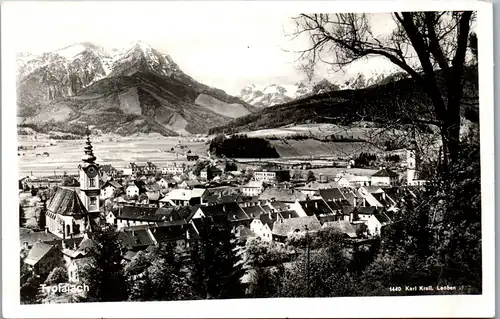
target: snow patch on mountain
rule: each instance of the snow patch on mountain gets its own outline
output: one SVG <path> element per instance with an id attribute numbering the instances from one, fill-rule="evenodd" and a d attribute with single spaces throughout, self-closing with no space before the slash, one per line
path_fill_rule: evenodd
<path id="1" fill-rule="evenodd" d="M 265 86 L 257 86 L 253 84 L 244 87 L 240 92 L 239 97 L 247 103 L 257 107 L 265 107 L 288 102 L 305 95 L 311 93 L 311 88 L 301 82 L 291 85 L 283 85 L 273 84 Z"/>

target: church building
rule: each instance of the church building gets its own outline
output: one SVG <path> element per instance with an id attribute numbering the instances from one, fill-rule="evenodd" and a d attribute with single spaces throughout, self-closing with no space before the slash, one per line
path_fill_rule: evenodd
<path id="1" fill-rule="evenodd" d="M 96 159 L 93 153 L 93 148 L 90 141 L 90 132 L 87 131 L 87 140 L 84 149 L 85 154 L 82 158 L 82 163 L 78 166 L 80 187 L 79 188 L 67 187 L 59 187 L 52 197 L 48 200 L 46 214 L 46 226 L 50 232 L 61 238 L 82 237 L 85 232 L 92 232 L 99 224 L 99 215 L 100 211 L 99 202 L 100 189 L 99 180 L 99 164 L 95 163 Z"/>

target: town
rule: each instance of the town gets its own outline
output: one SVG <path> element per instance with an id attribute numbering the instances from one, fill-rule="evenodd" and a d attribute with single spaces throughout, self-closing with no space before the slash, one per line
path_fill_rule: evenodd
<path id="1" fill-rule="evenodd" d="M 132 262 L 135 256 L 155 246 L 172 245 L 179 251 L 188 250 L 194 242 L 202 240 L 202 232 L 207 223 L 229 225 L 232 235 L 243 246 L 261 242 L 286 251 L 291 241 L 304 236 L 313 237 L 325 231 L 334 232 L 352 247 L 365 247 L 383 236 L 385 228 L 401 221 L 400 204 L 408 197 L 417 201 L 427 181 L 418 179 L 419 166 L 416 146 L 406 149 L 405 171 L 400 174 L 385 166 L 369 176 L 338 174 L 333 178 L 322 175 L 317 177 L 304 166 L 303 174 L 291 174 L 291 168 L 283 165 L 240 163 L 230 159 L 203 158 L 186 152 L 184 161 L 172 161 L 170 165 L 159 167 L 152 162 L 132 163 L 121 171 L 109 164 L 101 165 L 96 161 L 89 130 L 80 163 L 75 163 L 80 174 L 48 178 L 27 176 L 19 179 L 19 192 L 24 198 L 20 206 L 22 223 L 27 224 L 27 211 L 31 209 L 31 226 L 20 225 L 21 258 L 29 277 L 34 275 L 48 286 L 54 276 L 67 283 L 76 284 L 80 282 L 79 274 L 89 265 L 92 257 L 93 234 L 97 229 L 110 228 L 117 232 L 123 252 L 121 262 L 125 265 Z M 241 280 L 248 283 L 252 269 L 248 266 Z M 350 159 L 346 168 L 354 167 L 355 161 Z M 290 253 L 285 260 L 293 259 L 294 254 Z"/>

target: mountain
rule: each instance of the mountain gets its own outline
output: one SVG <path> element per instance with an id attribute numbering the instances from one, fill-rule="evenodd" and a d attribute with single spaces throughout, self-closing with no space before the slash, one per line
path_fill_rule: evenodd
<path id="1" fill-rule="evenodd" d="M 401 79 L 405 77 L 405 73 L 398 73 L 387 75 L 383 73 L 374 73 L 365 75 L 364 73 L 357 73 L 352 77 L 344 81 L 338 83 L 334 83 L 324 78 L 310 85 L 299 82 L 293 85 L 273 84 L 261 87 L 252 84 L 244 87 L 240 92 L 239 97 L 249 104 L 259 108 L 271 106 L 290 102 L 297 99 L 322 93 L 343 90 L 356 90 L 378 85 Z"/>
<path id="2" fill-rule="evenodd" d="M 310 93 L 311 89 L 301 82 L 291 85 L 283 85 L 273 84 L 262 87 L 258 87 L 252 84 L 244 87 L 240 92 L 239 97 L 247 103 L 256 107 L 267 107 L 288 102 Z"/>
<path id="3" fill-rule="evenodd" d="M 408 78 L 401 74 L 396 74 L 383 78 L 379 84 L 359 89 L 338 90 L 305 96 L 290 102 L 261 109 L 257 112 L 233 120 L 229 123 L 210 130 L 211 134 L 245 132 L 257 130 L 275 128 L 290 125 L 317 123 L 330 123 L 342 125 L 347 125 L 362 121 L 383 125 L 392 121 L 409 122 L 414 119 L 427 120 L 434 118 L 431 101 L 423 90 L 412 78 Z M 477 67 L 468 67 L 466 71 L 466 78 L 464 90 L 466 96 L 477 97 L 478 88 Z M 462 118 L 477 123 L 479 119 L 477 105 L 473 105 L 475 103 L 467 102 L 462 107 Z"/>
<path id="4" fill-rule="evenodd" d="M 82 43 L 36 56 L 29 54 L 19 54 L 17 59 L 18 73 L 18 115 L 21 125 L 30 125 L 46 130 L 53 127 L 62 132 L 74 132 L 76 127 L 88 124 L 103 132 L 126 135 L 155 132 L 167 135 L 203 133 L 213 126 L 223 124 L 234 118 L 249 114 L 257 110 L 238 98 L 227 94 L 223 91 L 200 83 L 184 73 L 170 56 L 161 53 L 144 42 L 140 41 L 123 50 L 111 53 L 91 43 Z"/>

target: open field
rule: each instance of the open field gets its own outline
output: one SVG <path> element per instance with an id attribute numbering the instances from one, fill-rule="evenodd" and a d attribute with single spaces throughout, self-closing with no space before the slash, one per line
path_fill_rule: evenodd
<path id="1" fill-rule="evenodd" d="M 190 150 L 192 155 L 207 156 L 208 145 L 203 142 L 193 142 L 184 137 L 142 137 L 115 139 L 98 137 L 91 139 L 95 154 L 100 164 L 110 164 L 119 169 L 123 169 L 131 162 L 144 163 L 149 160 L 159 166 L 165 165 L 169 162 L 179 162 L 186 161 L 186 153 Z M 85 140 L 79 140 L 57 141 L 57 145 L 47 146 L 41 141 L 19 141 L 19 145 L 25 146 L 38 145 L 36 149 L 18 151 L 23 155 L 19 156 L 19 176 L 32 175 L 39 176 L 55 174 L 60 175 L 65 171 L 69 174 L 77 174 L 77 167 L 84 153 Z M 48 157 L 35 155 L 45 152 L 50 153 Z M 176 147 L 180 143 L 185 148 Z M 170 152 L 173 147 L 175 152 Z"/>

